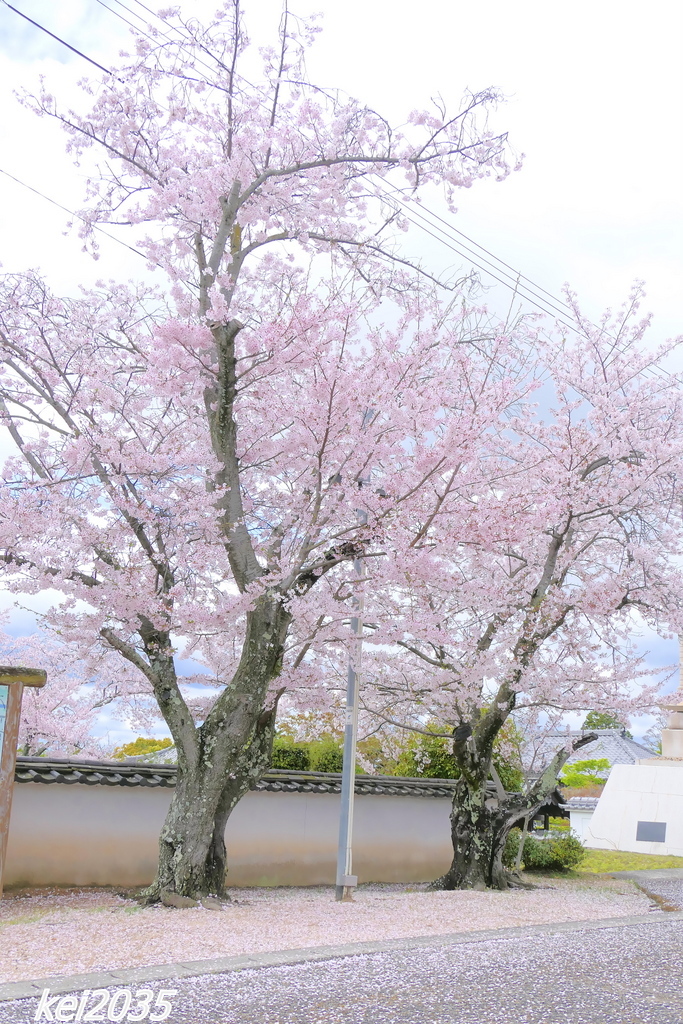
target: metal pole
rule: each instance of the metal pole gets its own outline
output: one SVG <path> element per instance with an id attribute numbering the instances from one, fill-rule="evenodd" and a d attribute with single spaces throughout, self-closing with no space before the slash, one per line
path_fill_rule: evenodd
<path id="1" fill-rule="evenodd" d="M 357 884 L 357 876 L 352 874 L 352 844 L 358 705 L 362 649 L 363 620 L 363 596 L 361 587 L 358 597 L 354 599 L 356 614 L 351 619 L 351 628 L 354 635 L 348 666 L 342 776 L 341 803 L 335 896 L 337 901 L 349 901 Z M 355 559 L 353 565 L 357 579 L 363 581 L 363 559 Z"/>
<path id="2" fill-rule="evenodd" d="M 351 619 L 351 628 L 354 635 L 348 667 L 342 774 L 341 800 L 335 895 L 337 901 L 352 901 L 353 890 L 357 885 L 357 876 L 352 874 L 352 844 L 358 707 L 363 637 L 363 590 L 364 566 L 362 558 L 356 558 L 352 564 L 359 584 L 357 597 L 352 600 L 356 613 Z M 371 407 L 364 411 L 361 426 L 363 432 L 371 422 L 376 411 Z M 358 508 L 356 515 L 359 527 L 367 524 L 367 512 Z M 359 482 L 360 488 L 370 480 L 361 478 Z"/>

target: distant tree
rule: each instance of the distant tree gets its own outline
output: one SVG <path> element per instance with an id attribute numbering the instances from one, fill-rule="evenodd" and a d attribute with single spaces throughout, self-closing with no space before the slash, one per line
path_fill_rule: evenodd
<path id="1" fill-rule="evenodd" d="M 443 734 L 446 727 L 436 722 L 430 722 L 426 728 L 435 734 L 431 736 L 411 732 L 393 768 L 389 773 L 397 775 L 449 779 L 458 779 L 461 775 L 461 770 L 453 753 L 453 740 Z M 513 723 L 505 723 L 509 727 L 502 730 L 495 744 L 492 760 L 493 765 L 505 790 L 511 792 L 521 790 L 524 778 L 518 758 L 506 742 L 512 731 L 510 727 Z"/>
<path id="2" fill-rule="evenodd" d="M 561 785 L 567 788 L 580 788 L 603 785 L 610 770 L 610 761 L 605 758 L 596 758 L 576 761 L 564 766 L 560 776 Z"/>
<path id="3" fill-rule="evenodd" d="M 331 738 L 327 738 L 310 744 L 310 753 L 311 769 L 315 771 L 324 772 L 333 772 L 337 773 L 342 771 L 343 761 L 343 751 L 341 743 Z"/>
<path id="4" fill-rule="evenodd" d="M 106 707 L 135 720 L 144 721 L 144 711 L 137 715 L 135 703 L 141 689 L 138 677 L 119 665 L 119 659 L 106 654 L 84 658 L 71 646 L 37 633 L 26 637 L 14 637 L 0 631 L 0 661 L 9 664 L 37 665 L 46 669 L 48 676 L 47 684 L 41 688 L 24 688 L 19 731 L 18 754 L 25 756 L 75 756 L 90 758 L 100 758 L 108 755 L 108 745 L 93 735 L 101 709 Z"/>
<path id="5" fill-rule="evenodd" d="M 122 760 L 127 757 L 139 756 L 165 749 L 173 745 L 172 739 L 168 738 L 161 739 L 142 737 L 141 736 L 132 741 L 115 748 L 112 757 L 117 760 Z"/>
<path id="6" fill-rule="evenodd" d="M 286 736 L 276 735 L 274 739 L 271 760 L 271 767 L 276 769 L 293 770 L 309 770 L 311 766 L 310 761 L 310 755 L 307 744 L 298 743 Z"/>
<path id="7" fill-rule="evenodd" d="M 608 712 L 602 712 L 593 710 L 588 713 L 581 727 L 585 730 L 593 730 L 616 729 L 623 731 L 624 735 L 630 739 L 633 738 L 631 733 L 626 728 L 622 721 L 615 715 Z"/>

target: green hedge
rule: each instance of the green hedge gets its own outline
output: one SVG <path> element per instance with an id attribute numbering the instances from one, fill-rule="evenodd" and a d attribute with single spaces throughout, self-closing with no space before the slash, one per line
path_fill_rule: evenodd
<path id="1" fill-rule="evenodd" d="M 567 831 L 551 830 L 545 838 L 538 838 L 531 833 L 524 833 L 524 844 L 522 858 L 522 863 L 525 870 L 568 870 L 577 866 L 587 854 L 579 839 Z M 513 829 L 508 836 L 503 856 L 503 864 L 510 869 L 514 866 L 518 852 L 521 833 L 519 829 Z"/>
<path id="2" fill-rule="evenodd" d="M 291 770 L 311 770 L 311 761 L 309 751 L 306 745 L 296 743 L 284 738 L 276 737 L 274 741 L 271 762 L 271 767 L 278 769 Z"/>
<path id="3" fill-rule="evenodd" d="M 343 761 L 343 751 L 341 746 L 332 740 L 322 740 L 313 742 L 309 745 L 310 755 L 311 769 L 320 772 L 333 772 L 338 773 L 342 771 Z"/>

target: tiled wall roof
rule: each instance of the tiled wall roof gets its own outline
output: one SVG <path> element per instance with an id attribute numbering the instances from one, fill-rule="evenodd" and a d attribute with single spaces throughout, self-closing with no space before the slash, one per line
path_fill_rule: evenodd
<path id="1" fill-rule="evenodd" d="M 127 787 L 172 788 L 176 784 L 177 765 L 147 765 L 114 761 L 90 761 L 75 759 L 18 756 L 15 771 L 15 782 L 22 783 L 102 785 Z M 452 798 L 456 781 L 438 779 L 356 775 L 355 794 Z M 341 789 L 341 774 L 306 771 L 293 771 L 272 769 L 256 784 L 257 791 L 284 792 L 339 793 Z M 563 814 L 560 793 L 556 791 L 538 813 Z M 492 797 L 497 794 L 494 783 L 489 781 L 488 789 Z"/>
<path id="2" fill-rule="evenodd" d="M 119 786 L 129 787 L 134 786 L 169 788 L 175 786 L 177 765 L 145 765 L 111 761 L 91 761 L 72 759 L 18 756 L 14 778 L 18 783 L 73 784 Z M 355 793 L 360 794 L 380 794 L 451 797 L 455 784 L 454 780 L 443 780 L 361 775 L 356 778 Z M 268 791 L 337 793 L 341 791 L 341 774 L 304 771 L 273 770 L 260 779 L 256 789 Z"/>

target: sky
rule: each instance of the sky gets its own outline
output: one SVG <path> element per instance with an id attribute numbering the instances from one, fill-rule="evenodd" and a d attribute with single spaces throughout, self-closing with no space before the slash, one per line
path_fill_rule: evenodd
<path id="1" fill-rule="evenodd" d="M 683 160 L 683 7 L 678 0 L 602 0 L 561 5 L 533 0 L 472 2 L 424 0 L 419 4 L 391 0 L 289 0 L 295 14 L 322 12 L 322 32 L 306 61 L 311 81 L 347 92 L 398 122 L 437 95 L 454 109 L 464 91 L 496 86 L 506 96 L 493 121 L 524 159 L 522 169 L 502 183 L 484 182 L 462 192 L 457 213 L 449 223 L 556 297 L 568 281 L 593 319 L 607 306 L 619 306 L 636 278 L 646 282 L 647 309 L 653 312 L 652 344 L 683 331 L 683 190 L 680 183 Z M 42 73 L 54 94 L 76 101 L 78 79 L 97 70 L 0 3 L 0 170 L 0 261 L 7 272 L 38 266 L 58 291 L 69 292 L 100 277 L 135 277 L 140 271 L 133 253 L 104 238 L 98 263 L 82 252 L 75 231 L 65 233 L 66 214 L 5 175 L 12 175 L 70 209 L 79 207 L 83 180 L 66 155 L 58 127 L 37 118 L 13 99 L 15 89 L 33 89 Z M 137 0 L 27 0 L 16 0 L 16 7 L 107 68 L 127 41 L 127 27 L 120 17 L 147 16 Z M 259 44 L 273 39 L 280 15 L 280 0 L 243 0 L 250 35 Z M 417 231 L 408 234 L 404 245 L 433 269 L 469 266 L 463 257 Z M 664 664 L 676 660 L 676 644 L 652 639 L 652 659 Z M 213 9 L 210 0 L 182 0 L 177 6 L 190 17 Z M 510 294 L 484 276 L 492 306 L 508 305 Z M 680 358 L 669 369 L 683 371 Z"/>

